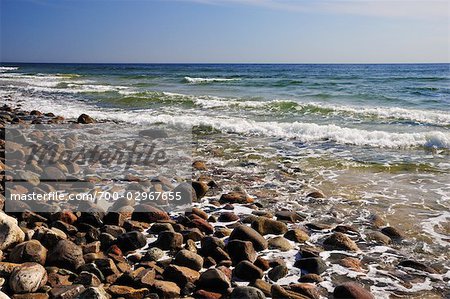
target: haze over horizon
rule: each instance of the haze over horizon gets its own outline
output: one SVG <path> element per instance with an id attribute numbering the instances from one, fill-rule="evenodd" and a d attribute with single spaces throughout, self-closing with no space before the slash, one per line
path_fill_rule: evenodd
<path id="1" fill-rule="evenodd" d="M 406 0 L 386 1 L 352 1 L 226 0 L 162 0 L 112 1 L 0 0 L 0 62 L 118 63 L 446 63 L 450 62 L 450 1 L 410 1 Z"/>

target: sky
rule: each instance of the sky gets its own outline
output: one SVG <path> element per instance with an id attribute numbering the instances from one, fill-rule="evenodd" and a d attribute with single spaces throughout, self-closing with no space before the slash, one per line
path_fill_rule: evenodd
<path id="1" fill-rule="evenodd" d="M 391 1 L 381 0 L 333 0 L 329 1 L 315 0 L 0 0 L 0 61 L 5 62 L 137 63 L 411 63 L 450 62 L 450 0 L 424 0 L 420 1 L 400 0 Z"/>

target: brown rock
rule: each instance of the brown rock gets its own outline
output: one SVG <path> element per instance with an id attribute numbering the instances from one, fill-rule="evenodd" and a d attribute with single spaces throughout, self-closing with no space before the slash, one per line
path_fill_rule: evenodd
<path id="1" fill-rule="evenodd" d="M 149 290 L 145 288 L 135 289 L 131 287 L 127 286 L 117 285 L 111 285 L 107 290 L 111 295 L 117 298 L 117 297 L 121 297 L 127 299 L 141 299 L 145 297 L 149 292 Z"/>
<path id="2" fill-rule="evenodd" d="M 77 122 L 77 123 L 84 124 L 90 124 L 95 122 L 89 115 L 85 114 L 82 114 L 78 117 Z"/>
<path id="3" fill-rule="evenodd" d="M 179 287 L 174 282 L 158 280 L 155 280 L 153 286 L 157 293 L 161 298 L 179 298 L 180 296 L 181 291 Z"/>
<path id="4" fill-rule="evenodd" d="M 143 204 L 136 206 L 134 211 L 132 214 L 131 219 L 133 220 L 150 223 L 156 222 L 162 220 L 169 220 L 170 218 L 168 214 L 164 211 L 157 208 L 153 206 L 144 204 Z"/>
<path id="5" fill-rule="evenodd" d="M 46 260 L 47 254 L 47 249 L 43 246 L 41 244 L 38 240 L 29 240 L 31 241 L 26 241 L 15 246 L 12 250 L 10 254 L 10 261 L 16 263 L 31 262 L 35 262 L 44 265 Z"/>
<path id="6" fill-rule="evenodd" d="M 186 267 L 174 265 L 169 265 L 164 271 L 163 275 L 166 280 L 175 282 L 178 285 L 182 287 L 186 285 L 188 283 L 194 283 L 198 280 L 200 276 L 199 272 Z"/>
<path id="7" fill-rule="evenodd" d="M 248 203 L 252 203 L 254 200 L 246 194 L 242 192 L 238 192 L 235 191 L 225 194 L 222 195 L 219 200 L 222 204 L 227 203 L 238 203 L 243 204 Z"/>
<path id="8" fill-rule="evenodd" d="M 163 231 L 158 235 L 158 239 L 151 246 L 155 246 L 163 250 L 172 250 L 182 248 L 183 242 L 183 236 L 179 233 L 167 231 Z"/>
<path id="9" fill-rule="evenodd" d="M 326 250 L 343 250 L 354 251 L 358 251 L 359 249 L 355 242 L 349 238 L 349 237 L 342 233 L 338 232 L 334 233 L 326 239 L 325 239 L 323 243 Z"/>
<path id="10" fill-rule="evenodd" d="M 361 266 L 361 262 L 359 259 L 350 257 L 346 257 L 338 261 L 340 262 L 338 263 L 344 267 L 351 269 L 355 271 L 362 272 Z"/>
<path id="11" fill-rule="evenodd" d="M 231 287 L 230 281 L 226 275 L 221 271 L 217 269 L 209 269 L 202 273 L 197 283 L 198 289 L 203 289 L 207 291 L 211 291 L 216 292 L 223 293 L 227 291 L 227 289 Z"/>
<path id="12" fill-rule="evenodd" d="M 291 229 L 284 234 L 284 237 L 287 239 L 298 243 L 307 241 L 309 239 L 309 235 L 304 231 L 301 229 Z"/>
<path id="13" fill-rule="evenodd" d="M 374 296 L 362 286 L 361 285 L 354 282 L 349 282 L 341 284 L 334 289 L 333 295 L 335 299 L 374 299 Z"/>
<path id="14" fill-rule="evenodd" d="M 233 272 L 236 277 L 242 280 L 247 281 L 255 281 L 256 279 L 260 279 L 264 276 L 262 270 L 249 261 L 245 260 L 238 263 L 235 268 Z"/>
<path id="15" fill-rule="evenodd" d="M 227 243 L 226 249 L 233 263 L 233 265 L 237 265 L 240 261 L 247 260 L 253 263 L 256 259 L 257 258 L 257 254 L 255 250 L 254 249 L 252 242 L 248 241 L 234 240 L 232 240 Z"/>
<path id="16" fill-rule="evenodd" d="M 178 252 L 175 256 L 174 260 L 174 264 L 181 266 L 187 267 L 197 271 L 201 270 L 203 263 L 204 262 L 202 257 L 196 253 L 185 249 L 183 249 Z"/>
<path id="17" fill-rule="evenodd" d="M 47 257 L 47 262 L 51 265 L 60 266 L 58 267 L 63 267 L 70 270 L 75 270 L 79 267 L 85 263 L 83 257 L 82 249 L 74 243 L 68 240 L 62 240 L 57 243 L 55 247 L 50 250 Z"/>
<path id="18" fill-rule="evenodd" d="M 235 228 L 234 229 L 229 238 L 230 242 L 232 240 L 237 240 L 248 241 L 252 242 L 255 249 L 255 250 L 260 251 L 266 249 L 267 249 L 268 246 L 267 242 L 262 235 L 261 235 L 255 230 L 245 225 L 240 225 Z"/>

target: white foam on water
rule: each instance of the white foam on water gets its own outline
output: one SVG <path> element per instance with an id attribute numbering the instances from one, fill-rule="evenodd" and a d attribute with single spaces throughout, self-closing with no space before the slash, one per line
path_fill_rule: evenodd
<path id="1" fill-rule="evenodd" d="M 195 84 L 207 83 L 220 82 L 237 81 L 241 79 L 237 78 L 203 78 L 199 77 L 195 78 L 186 76 L 185 78 L 184 76 L 184 80 L 186 83 Z"/>
<path id="2" fill-rule="evenodd" d="M 18 67 L 8 67 L 0 66 L 0 73 L 11 71 L 17 70 L 20 68 Z"/>
<path id="3" fill-rule="evenodd" d="M 421 223 L 423 231 L 432 237 L 436 243 L 437 242 L 440 245 L 446 247 L 450 247 L 450 242 L 447 240 L 450 240 L 450 236 L 440 233 L 436 232 L 435 228 L 436 226 L 440 227 L 442 222 L 443 223 L 450 221 L 450 212 L 448 211 L 443 211 L 442 214 L 435 217 L 429 217 Z"/>

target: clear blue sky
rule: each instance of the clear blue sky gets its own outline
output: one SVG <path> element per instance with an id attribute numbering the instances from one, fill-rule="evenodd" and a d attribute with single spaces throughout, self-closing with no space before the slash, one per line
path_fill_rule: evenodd
<path id="1" fill-rule="evenodd" d="M 450 62 L 449 1 L 412 1 L 356 0 L 350 1 L 288 0 L 79 0 L 1 0 L 0 59 L 4 62 L 219 62 L 293 63 L 436 62 Z"/>

